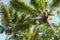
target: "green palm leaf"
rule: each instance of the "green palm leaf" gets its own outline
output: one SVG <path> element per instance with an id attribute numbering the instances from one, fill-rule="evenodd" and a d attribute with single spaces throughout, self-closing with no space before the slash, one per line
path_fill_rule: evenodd
<path id="1" fill-rule="evenodd" d="M 9 14 L 10 16 L 8 6 L 3 4 L 2 7 L 2 9 L 3 13 L 2 11 L 3 15 L 3 19 L 2 22 L 4 19 L 3 25 L 5 22 L 7 26 L 8 25 L 10 21 L 9 18 Z"/>
<path id="2" fill-rule="evenodd" d="M 35 6 L 36 8 L 40 8 L 41 10 L 45 10 L 46 8 L 46 2 L 48 1 L 44 0 L 31 0 L 31 4 Z"/>
<path id="3" fill-rule="evenodd" d="M 35 8 L 32 6 L 24 2 L 19 1 L 21 2 L 15 1 L 10 1 L 13 7 L 17 9 L 18 10 L 22 10 L 20 9 L 26 10 L 32 13 L 33 12 L 35 11 Z"/>
<path id="4" fill-rule="evenodd" d="M 49 7 L 53 10 L 54 9 L 54 10 L 59 10 L 60 6 L 59 4 L 60 4 L 60 0 L 52 0 Z M 52 9 L 53 8 L 53 9 Z"/>

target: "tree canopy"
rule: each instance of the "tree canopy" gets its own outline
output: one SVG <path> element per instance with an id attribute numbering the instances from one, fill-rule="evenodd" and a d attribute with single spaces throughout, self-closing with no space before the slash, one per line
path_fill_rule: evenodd
<path id="1" fill-rule="evenodd" d="M 5 32 L 8 36 L 7 35 L 6 40 L 60 40 L 60 24 L 59 26 L 60 23 L 60 21 L 58 21 L 59 23 L 57 24 L 51 22 L 53 18 L 52 18 L 56 13 L 57 15 L 57 16 L 60 20 L 60 0 L 51 0 L 50 4 L 49 1 L 50 0 L 29 0 L 31 1 L 27 3 L 26 0 L 9 0 L 10 4 L 11 5 L 5 5 L 2 1 L 2 4 L 0 8 L 1 8 L 1 12 L 0 12 L 2 15 L 1 19 L 2 21 L 2 25 L 0 25 L 0 33 L 3 33 L 5 30 Z"/>

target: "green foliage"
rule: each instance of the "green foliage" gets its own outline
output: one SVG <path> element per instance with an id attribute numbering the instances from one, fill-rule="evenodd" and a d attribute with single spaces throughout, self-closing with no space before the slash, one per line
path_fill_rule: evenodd
<path id="1" fill-rule="evenodd" d="M 51 7 L 58 5 L 59 2 L 60 4 L 60 0 L 52 0 L 52 2 L 50 4 Z"/>
<path id="2" fill-rule="evenodd" d="M 12 30 L 12 33 L 16 33 L 13 36 L 11 36 L 10 40 L 59 40 L 60 39 L 60 34 L 59 33 L 60 33 L 60 25 L 55 25 L 55 24 L 52 24 L 52 26 L 54 26 L 57 29 L 56 31 L 57 31 L 57 33 L 55 33 L 49 26 L 47 26 L 47 23 L 43 22 L 43 20 L 41 18 L 43 18 L 42 13 L 48 9 L 46 9 L 47 8 L 47 0 L 30 0 L 30 3 L 26 3 L 25 0 L 10 0 L 10 6 L 9 7 L 7 5 L 5 5 L 4 4 L 2 5 L 2 14 L 4 15 L 2 16 L 2 23 L 4 27 L 6 27 L 7 30 L 9 27 L 11 25 L 12 28 L 11 30 Z M 52 0 L 51 4 L 49 5 L 50 9 L 54 8 L 59 6 L 56 6 L 57 4 L 56 2 L 59 2 L 60 3 L 59 0 Z M 2 26 L 0 27 L 0 33 L 3 33 L 5 31 L 6 32 L 5 28 L 2 27 Z M 50 12 L 48 12 L 52 14 L 51 12 L 52 10 L 50 10 Z M 39 17 L 42 17 L 37 19 L 38 15 Z M 56 3 L 56 4 L 55 3 Z M 55 7 L 54 7 L 55 6 Z M 58 10 L 57 10 L 58 11 Z M 37 19 L 37 20 L 36 19 Z M 40 20 L 41 19 L 41 20 Z"/>
<path id="3" fill-rule="evenodd" d="M 2 13 L 4 14 L 2 18 L 4 21 L 1 23 L 8 25 L 10 21 L 9 18 L 10 14 L 9 11 L 8 6 L 3 4 L 2 7 Z"/>
<path id="4" fill-rule="evenodd" d="M 53 10 L 59 11 L 60 6 L 59 3 L 60 5 L 60 0 L 52 0 L 52 2 L 51 2 L 49 7 Z"/>
<path id="5" fill-rule="evenodd" d="M 32 3 L 35 7 L 40 8 L 42 9 L 40 10 L 45 10 L 46 8 L 46 0 L 31 0 L 31 5 Z"/>

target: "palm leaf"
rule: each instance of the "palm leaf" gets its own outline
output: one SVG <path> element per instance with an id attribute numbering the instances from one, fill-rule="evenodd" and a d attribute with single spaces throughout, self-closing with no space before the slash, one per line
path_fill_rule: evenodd
<path id="1" fill-rule="evenodd" d="M 52 2 L 50 4 L 50 8 L 53 10 L 59 10 L 60 6 L 59 3 L 60 5 L 60 0 L 52 0 Z"/>
<path id="2" fill-rule="evenodd" d="M 41 10 L 45 10 L 46 8 L 46 0 L 31 0 L 31 4 L 35 6 L 37 8 L 41 8 Z"/>
<path id="3" fill-rule="evenodd" d="M 38 6 L 35 1 L 36 0 L 31 0 L 31 2 L 30 3 L 34 6 L 38 8 Z"/>
<path id="4" fill-rule="evenodd" d="M 25 3 L 27 2 L 16 1 L 12 0 L 14 1 L 10 1 L 10 2 L 14 9 L 15 8 L 17 10 L 19 10 L 21 12 L 27 12 L 28 14 L 28 12 L 36 15 L 41 15 L 40 13 L 38 14 L 38 13 L 37 9 L 33 6 L 29 4 Z"/>
<path id="5" fill-rule="evenodd" d="M 9 24 L 10 20 L 9 22 L 9 11 L 8 6 L 3 4 L 2 7 L 2 12 L 3 10 L 2 14 L 3 12 L 3 17 L 2 21 L 5 20 L 4 23 Z"/>
<path id="6" fill-rule="evenodd" d="M 30 12 L 33 12 L 35 9 L 30 5 L 24 2 L 19 1 L 21 2 L 15 1 L 10 1 L 14 8 L 15 8 L 19 10 L 21 9 L 26 10 Z"/>

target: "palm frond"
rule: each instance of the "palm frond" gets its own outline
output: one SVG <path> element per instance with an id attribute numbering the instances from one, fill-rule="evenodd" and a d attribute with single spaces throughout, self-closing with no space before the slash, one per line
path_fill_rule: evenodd
<path id="1" fill-rule="evenodd" d="M 8 6 L 3 4 L 2 7 L 2 9 L 3 13 L 2 11 L 3 15 L 3 20 L 1 21 L 6 20 L 3 22 L 6 22 L 6 24 L 9 24 L 10 20 L 9 19 L 9 11 Z"/>
<path id="2" fill-rule="evenodd" d="M 45 10 L 46 8 L 46 0 L 31 0 L 31 4 L 35 6 L 36 8 L 40 8 L 41 10 Z"/>
<path id="3" fill-rule="evenodd" d="M 52 0 L 49 7 L 52 9 L 53 7 L 54 9 L 55 10 L 60 8 L 60 4 L 59 6 L 60 2 L 60 0 Z"/>
<path id="4" fill-rule="evenodd" d="M 24 9 L 22 10 L 26 10 L 30 12 L 31 12 L 35 11 L 34 7 L 30 5 L 25 2 L 21 2 L 20 0 L 20 2 L 16 1 L 10 1 L 14 8 L 18 9 L 19 10 Z"/>

